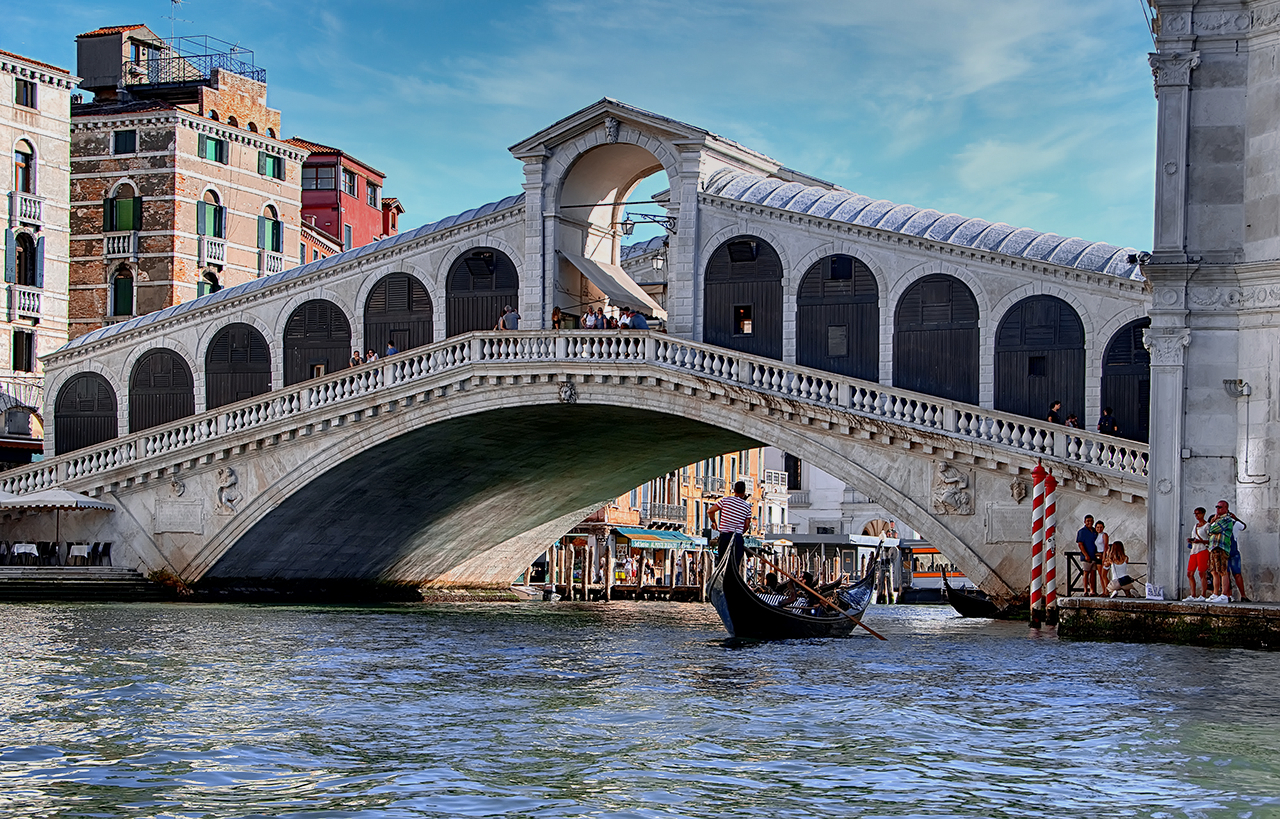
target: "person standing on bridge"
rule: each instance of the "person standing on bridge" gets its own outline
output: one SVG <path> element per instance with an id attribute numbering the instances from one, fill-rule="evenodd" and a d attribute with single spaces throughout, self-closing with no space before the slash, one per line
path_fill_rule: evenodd
<path id="1" fill-rule="evenodd" d="M 631 316 L 630 327 L 634 330 L 646 330 L 650 329 L 647 320 L 643 314 L 637 311 L 632 311 Z"/>
<path id="2" fill-rule="evenodd" d="M 495 326 L 494 330 L 503 330 L 514 331 L 518 330 L 518 325 L 520 316 L 510 305 L 506 305 L 500 318 Z"/>
<path id="3" fill-rule="evenodd" d="M 743 538 L 748 530 L 753 511 L 751 503 L 746 500 L 746 485 L 744 481 L 737 481 L 733 487 L 733 494 L 725 496 L 708 508 L 707 515 L 708 521 L 714 529 L 720 531 L 716 556 L 718 561 L 725 553 L 727 548 L 734 548 L 743 543 Z"/>

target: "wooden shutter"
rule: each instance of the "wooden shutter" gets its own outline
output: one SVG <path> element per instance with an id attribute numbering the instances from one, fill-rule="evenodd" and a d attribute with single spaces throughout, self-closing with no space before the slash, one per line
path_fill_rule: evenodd
<path id="1" fill-rule="evenodd" d="M 34 286 L 38 288 L 43 288 L 45 245 L 45 236 L 40 236 L 36 243 L 34 263 Z"/>
<path id="2" fill-rule="evenodd" d="M 209 140 L 208 136 L 204 134 L 200 134 L 198 137 L 198 155 L 204 159 L 208 159 L 208 148 Z"/>
<path id="3" fill-rule="evenodd" d="M 267 217 L 259 215 L 258 220 L 258 238 L 257 245 L 259 249 L 267 249 Z"/>
<path id="4" fill-rule="evenodd" d="M 202 236 L 209 235 L 209 222 L 206 211 L 209 204 L 200 200 L 197 204 L 197 233 Z"/>
<path id="5" fill-rule="evenodd" d="M 141 196 L 137 196 L 132 199 L 132 208 L 133 222 L 131 230 L 138 231 L 142 229 L 142 207 L 143 201 Z"/>
<path id="6" fill-rule="evenodd" d="M 5 229 L 5 264 L 4 273 L 6 282 L 11 284 L 16 282 L 16 257 L 17 253 L 16 236 L 12 229 Z"/>
<path id="7" fill-rule="evenodd" d="M 226 238 L 226 206 L 211 206 L 211 211 L 213 218 L 213 235 L 220 238 Z"/>
<path id="8" fill-rule="evenodd" d="M 261 175 L 270 175 L 269 167 L 268 163 L 269 157 L 267 153 L 260 151 L 258 155 L 258 173 Z"/>
<path id="9" fill-rule="evenodd" d="M 115 199 L 111 197 L 106 197 L 103 201 L 103 232 L 114 232 Z"/>

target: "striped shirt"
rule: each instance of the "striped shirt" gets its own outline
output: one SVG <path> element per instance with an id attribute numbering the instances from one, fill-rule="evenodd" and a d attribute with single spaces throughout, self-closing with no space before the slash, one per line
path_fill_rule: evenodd
<path id="1" fill-rule="evenodd" d="M 746 500 L 730 494 L 716 503 L 719 508 L 718 520 L 718 530 L 722 532 L 730 532 L 745 533 L 747 524 L 751 517 L 753 509 L 751 504 Z"/>

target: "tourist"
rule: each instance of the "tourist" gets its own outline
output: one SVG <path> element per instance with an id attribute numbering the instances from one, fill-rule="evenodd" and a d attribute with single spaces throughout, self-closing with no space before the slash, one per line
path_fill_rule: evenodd
<path id="1" fill-rule="evenodd" d="M 1111 435 L 1118 435 L 1120 430 L 1112 408 L 1109 406 L 1104 408 L 1103 412 L 1098 421 L 1097 428 L 1100 433 Z"/>
<path id="2" fill-rule="evenodd" d="M 1062 420 L 1059 412 L 1061 408 L 1061 401 L 1059 400 L 1052 401 L 1046 419 L 1048 423 L 1061 424 Z"/>
<path id="3" fill-rule="evenodd" d="M 1112 598 L 1117 597 L 1122 591 L 1127 598 L 1136 596 L 1133 592 L 1134 580 L 1130 575 L 1128 562 L 1123 543 L 1117 540 L 1110 548 L 1107 562 L 1110 578 L 1107 587 Z"/>
<path id="4" fill-rule="evenodd" d="M 364 363 L 359 350 L 355 349 L 352 353 L 352 356 L 349 363 L 349 366 L 354 367 L 359 366 Z"/>
<path id="5" fill-rule="evenodd" d="M 779 585 L 778 576 L 775 572 L 770 572 L 766 574 L 764 583 L 760 590 L 762 593 L 775 594 L 781 594 L 781 590 Z"/>
<path id="6" fill-rule="evenodd" d="M 650 329 L 646 317 L 641 313 L 637 311 L 632 311 L 630 325 L 632 330 L 646 330 Z"/>
<path id="7" fill-rule="evenodd" d="M 1081 555 L 1081 569 L 1083 573 L 1085 596 L 1092 596 L 1097 594 L 1095 565 L 1098 561 L 1096 544 L 1097 536 L 1092 515 L 1085 515 L 1082 528 L 1077 532 L 1077 545 Z"/>
<path id="8" fill-rule="evenodd" d="M 581 319 L 581 328 L 589 330 L 591 329 L 595 329 L 595 316 L 593 310 L 587 309 Z"/>
<path id="9" fill-rule="evenodd" d="M 599 330 L 603 330 L 608 328 L 608 321 L 601 306 L 596 308 L 596 315 L 595 328 Z"/>
<path id="10" fill-rule="evenodd" d="M 1208 602 L 1228 603 L 1232 601 L 1231 588 L 1233 580 L 1239 592 L 1241 602 L 1252 602 L 1245 593 L 1238 542 L 1234 532 L 1234 524 L 1239 523 L 1243 531 L 1248 526 L 1231 512 L 1227 501 L 1221 500 L 1216 504 L 1214 516 L 1209 519 L 1208 531 L 1210 544 L 1210 567 L 1211 573 L 1216 561 L 1222 564 L 1222 581 L 1214 571 L 1214 597 L 1208 598 Z M 1221 550 L 1226 554 L 1225 558 L 1215 558 L 1215 549 Z"/>
<path id="11" fill-rule="evenodd" d="M 1082 425 L 1077 414 L 1072 413 L 1067 416 L 1065 424 L 1068 428 L 1082 429 Z"/>
<path id="12" fill-rule="evenodd" d="M 1107 581 L 1105 563 L 1109 555 L 1110 540 L 1109 536 L 1105 531 L 1104 521 L 1096 520 L 1094 527 L 1096 535 L 1095 542 L 1095 553 L 1097 557 L 1095 564 L 1095 570 L 1097 574 L 1097 588 L 1101 590 L 1105 588 Z M 1100 597 L 1103 591 L 1098 591 Z"/>
<path id="13" fill-rule="evenodd" d="M 1196 521 L 1193 526 L 1192 535 L 1187 538 L 1187 545 L 1191 552 L 1188 560 L 1187 573 L 1189 593 L 1182 601 L 1187 602 L 1202 602 L 1210 596 L 1208 583 L 1209 559 L 1206 511 L 1204 507 L 1196 507 L 1193 513 Z"/>
<path id="14" fill-rule="evenodd" d="M 629 329 L 631 326 L 631 312 L 629 307 L 622 307 L 619 313 L 619 318 L 618 323 L 619 329 Z"/>
<path id="15" fill-rule="evenodd" d="M 517 331 L 520 315 L 509 305 L 505 305 L 502 314 L 494 328 L 496 330 Z"/>
<path id="16" fill-rule="evenodd" d="M 551 325 L 553 330 L 557 330 L 561 329 L 562 323 L 562 313 L 560 307 L 556 306 L 552 309 L 551 320 Z"/>
<path id="17" fill-rule="evenodd" d="M 729 547 L 735 548 L 742 545 L 744 535 L 748 532 L 753 510 L 750 502 L 746 500 L 746 485 L 744 481 L 737 481 L 733 487 L 733 494 L 727 495 L 714 503 L 707 509 L 707 518 L 712 528 L 720 531 L 717 549 L 717 561 L 724 555 Z"/>
<path id="18" fill-rule="evenodd" d="M 393 356 L 398 354 L 399 350 L 395 345 L 393 340 L 387 341 L 385 356 Z"/>
<path id="19" fill-rule="evenodd" d="M 370 363 L 379 359 L 379 355 L 371 348 L 366 351 L 365 360 L 366 363 Z"/>

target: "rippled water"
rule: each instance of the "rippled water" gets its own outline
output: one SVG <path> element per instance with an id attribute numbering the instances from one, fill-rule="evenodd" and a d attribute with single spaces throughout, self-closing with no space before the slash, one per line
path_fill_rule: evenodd
<path id="1" fill-rule="evenodd" d="M 0 815 L 18 817 L 432 817 L 485 816 L 596 817 L 1071 816 L 1280 816 L 1280 654 L 1175 647 L 1072 643 L 1030 638 L 1025 624 L 961 620 L 942 607 L 873 607 L 867 620 L 889 637 L 729 646 L 709 606 L 613 602 L 599 605 L 535 604 L 361 609 L 175 605 L 0 606 L 5 643 L 0 668 Z"/>

